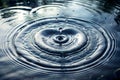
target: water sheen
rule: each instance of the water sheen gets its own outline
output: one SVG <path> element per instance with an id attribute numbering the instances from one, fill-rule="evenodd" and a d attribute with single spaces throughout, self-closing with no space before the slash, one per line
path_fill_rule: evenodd
<path id="1" fill-rule="evenodd" d="M 13 1 L 14 3 L 13 5 L 11 1 L 3 2 L 5 1 L 0 1 L 1 6 L 0 13 L 0 80 L 119 80 L 120 78 L 120 59 L 119 61 L 120 55 L 120 6 L 118 0 L 103 0 L 105 1 L 99 0 L 72 0 L 66 1 L 68 0 L 38 0 L 32 1 L 26 0 L 24 1 Z"/>

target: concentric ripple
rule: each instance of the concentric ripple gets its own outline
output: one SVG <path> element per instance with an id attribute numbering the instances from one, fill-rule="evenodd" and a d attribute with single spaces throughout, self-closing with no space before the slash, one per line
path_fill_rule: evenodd
<path id="1" fill-rule="evenodd" d="M 25 23 L 24 24 L 19 26 L 10 32 L 7 38 L 7 43 L 5 44 L 9 45 L 8 52 L 9 55 L 12 55 L 12 58 L 19 62 L 21 62 L 27 65 L 32 66 L 34 65 L 37 69 L 38 68 L 50 71 L 74 71 L 80 69 L 84 69 L 88 67 L 93 66 L 97 63 L 99 63 L 106 59 L 110 58 L 111 54 L 112 50 L 113 52 L 113 47 L 110 46 L 114 46 L 114 41 L 112 40 L 112 36 L 99 25 L 93 22 L 72 18 L 67 18 L 69 19 L 63 18 L 47 18 L 45 19 L 41 19 Z"/>
<path id="2" fill-rule="evenodd" d="M 0 80 L 119 80 L 120 72 L 120 14 L 120 9 L 119 0 L 1 0 L 0 3 L 0 43 Z"/>
<path id="3" fill-rule="evenodd" d="M 72 29 L 72 26 L 68 24 L 69 25 L 67 25 L 63 23 L 62 25 L 58 26 L 58 23 L 53 26 L 52 25 L 49 27 L 53 27 L 51 28 L 47 28 L 49 29 L 45 28 L 44 30 L 40 30 L 40 32 L 38 32 L 35 36 L 35 41 L 38 46 L 50 52 L 61 53 L 59 54 L 64 53 L 68 53 L 66 52 L 70 53 L 72 51 L 78 50 L 76 49 L 83 46 L 81 45 L 84 45 L 86 41 L 86 37 L 83 33 L 79 31 L 74 29 L 73 27 Z M 64 30 L 61 30 L 63 25 L 65 25 L 65 28 L 63 27 Z M 72 45 L 74 46 L 71 46 Z"/>

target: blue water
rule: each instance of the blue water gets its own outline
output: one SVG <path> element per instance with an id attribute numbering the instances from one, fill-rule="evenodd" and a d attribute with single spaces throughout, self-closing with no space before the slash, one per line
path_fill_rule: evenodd
<path id="1" fill-rule="evenodd" d="M 0 80 L 119 80 L 120 78 L 120 21 L 120 2 L 117 0 L 103 0 L 105 1 L 99 0 L 61 0 L 39 0 L 29 1 L 23 1 L 0 1 L 1 6 L 0 13 Z"/>

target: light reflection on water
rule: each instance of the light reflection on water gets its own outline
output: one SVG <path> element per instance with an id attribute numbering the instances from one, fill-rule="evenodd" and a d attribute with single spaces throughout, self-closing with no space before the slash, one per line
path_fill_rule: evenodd
<path id="1" fill-rule="evenodd" d="M 5 2 L 1 0 L 0 2 L 1 6 L 0 15 L 0 80 L 119 80 L 120 78 L 120 69 L 119 71 L 120 65 L 119 61 L 120 54 L 119 56 L 120 50 L 120 34 L 119 36 L 120 28 L 120 6 L 118 0 L 89 0 L 49 0 L 24 0 L 18 1 L 14 0 L 14 1 L 9 0 Z"/>

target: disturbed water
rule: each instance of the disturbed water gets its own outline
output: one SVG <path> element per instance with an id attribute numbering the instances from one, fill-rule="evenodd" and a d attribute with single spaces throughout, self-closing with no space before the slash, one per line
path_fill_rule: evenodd
<path id="1" fill-rule="evenodd" d="M 51 0 L 37 1 L 38 0 L 32 2 L 30 1 L 18 2 L 14 2 L 14 4 L 7 4 L 11 2 L 1 2 L 4 4 L 0 10 L 0 80 L 119 80 L 120 78 L 120 20 L 120 6 L 118 0 L 104 0 L 106 1 L 98 0 L 72 0 L 68 1 L 64 0 L 59 0 L 49 1 Z"/>

